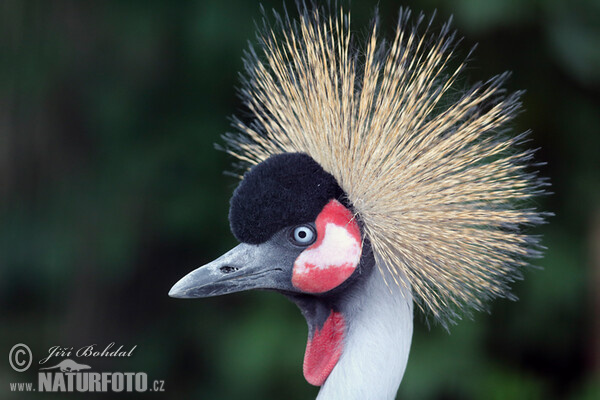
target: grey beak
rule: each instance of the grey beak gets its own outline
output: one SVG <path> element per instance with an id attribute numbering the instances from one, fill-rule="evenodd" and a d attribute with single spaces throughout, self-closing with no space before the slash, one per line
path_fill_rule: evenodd
<path id="1" fill-rule="evenodd" d="M 178 281 L 169 292 L 169 297 L 180 298 L 197 298 L 214 296 L 254 289 L 267 289 L 287 291 L 294 290 L 291 284 L 291 272 L 295 255 L 292 259 L 271 243 L 267 242 L 259 245 L 253 245 L 242 243 L 215 260 L 191 272 Z"/>

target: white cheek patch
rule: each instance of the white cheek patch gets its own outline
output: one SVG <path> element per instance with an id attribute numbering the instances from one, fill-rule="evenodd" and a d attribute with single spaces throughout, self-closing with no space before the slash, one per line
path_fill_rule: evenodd
<path id="1" fill-rule="evenodd" d="M 334 200 L 337 204 L 332 205 L 331 209 L 326 208 L 316 221 L 318 241 L 299 255 L 294 264 L 292 282 L 294 286 L 308 293 L 322 293 L 330 290 L 340 285 L 353 273 L 360 261 L 362 250 L 360 231 L 350 212 L 338 202 Z"/>
<path id="2" fill-rule="evenodd" d="M 298 268 L 296 273 L 305 274 L 316 269 L 326 269 L 338 266 L 349 265 L 357 265 L 360 259 L 361 253 L 361 246 L 351 234 L 344 228 L 329 222 L 325 228 L 325 232 L 324 239 L 320 246 L 305 251 L 298 257 L 297 262 Z"/>

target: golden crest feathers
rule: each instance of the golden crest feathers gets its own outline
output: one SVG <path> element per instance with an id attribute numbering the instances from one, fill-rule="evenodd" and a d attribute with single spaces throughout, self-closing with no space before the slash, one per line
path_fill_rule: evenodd
<path id="1" fill-rule="evenodd" d="M 301 4 L 299 22 L 277 14 L 274 26 L 266 25 L 259 33 L 260 49 L 251 48 L 246 54 L 241 96 L 251 116 L 249 124 L 234 117 L 236 132 L 225 135 L 227 151 L 249 167 L 275 154 L 286 152 L 305 152 L 336 178 L 357 212 L 372 246 L 379 267 L 389 269 L 397 284 L 410 284 L 418 305 L 443 323 L 469 308 L 482 309 L 489 298 L 510 296 L 508 284 L 519 276 L 527 258 L 538 255 L 538 238 L 522 233 L 522 227 L 542 223 L 546 214 L 521 206 L 522 201 L 542 192 L 546 182 L 528 170 L 533 151 L 514 149 L 523 141 L 525 134 L 509 136 L 506 126 L 520 109 L 519 93 L 507 94 L 502 86 L 507 74 L 500 75 L 461 92 L 456 89 L 456 82 L 465 68 L 465 62 L 449 68 L 457 41 L 447 22 L 438 32 L 432 32 L 432 19 L 426 21 L 422 14 L 413 19 L 409 10 L 401 10 L 395 36 L 389 44 L 380 40 L 376 21 L 366 42 L 356 47 L 350 27 L 350 14 L 343 11 L 329 13 L 320 8 L 309 9 Z"/>

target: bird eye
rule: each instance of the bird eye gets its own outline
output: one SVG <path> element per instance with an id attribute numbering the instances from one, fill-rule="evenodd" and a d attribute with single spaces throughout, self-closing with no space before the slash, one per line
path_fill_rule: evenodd
<path id="1" fill-rule="evenodd" d="M 292 233 L 292 241 L 298 245 L 305 246 L 313 243 L 315 239 L 316 235 L 312 227 L 305 225 L 302 225 L 295 227 Z"/>

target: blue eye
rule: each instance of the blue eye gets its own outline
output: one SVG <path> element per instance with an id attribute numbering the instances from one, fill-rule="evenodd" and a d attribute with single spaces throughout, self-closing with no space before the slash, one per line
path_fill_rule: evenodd
<path id="1" fill-rule="evenodd" d="M 305 246 L 311 244 L 315 241 L 316 235 L 312 227 L 305 225 L 300 225 L 293 229 L 292 236 L 293 242 L 298 245 Z"/>

